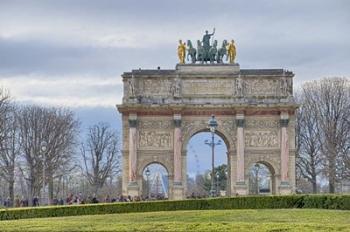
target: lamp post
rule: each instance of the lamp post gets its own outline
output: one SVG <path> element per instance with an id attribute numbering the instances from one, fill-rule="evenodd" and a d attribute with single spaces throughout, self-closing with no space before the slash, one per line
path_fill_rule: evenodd
<path id="1" fill-rule="evenodd" d="M 212 153 L 212 164 L 211 179 L 211 183 L 210 196 L 213 197 L 214 197 L 216 192 L 214 182 L 215 175 L 214 168 L 214 150 L 216 145 L 220 145 L 221 144 L 221 140 L 218 140 L 217 144 L 216 142 L 215 144 L 214 138 L 215 132 L 218 125 L 214 115 L 213 114 L 208 122 L 208 129 L 210 130 L 212 137 L 211 141 L 205 140 L 205 144 L 206 144 L 211 147 Z"/>
<path id="2" fill-rule="evenodd" d="M 147 195 L 148 199 L 150 199 L 150 195 L 149 180 L 150 172 L 149 167 L 147 167 L 145 172 L 147 179 Z"/>
<path id="3" fill-rule="evenodd" d="M 219 176 L 219 171 L 217 171 L 216 176 L 216 180 L 217 190 L 217 194 L 216 192 L 217 196 L 220 196 L 219 179 L 220 175 Z"/>
<path id="4" fill-rule="evenodd" d="M 45 153 L 47 150 L 47 143 L 44 141 L 42 141 L 40 145 L 40 149 L 43 160 L 42 159 L 43 165 L 42 169 L 43 179 L 43 184 L 42 189 L 43 187 L 42 194 L 43 204 L 44 206 L 45 192 L 45 181 L 46 177 L 45 172 L 45 167 L 46 169 L 45 164 L 46 160 Z"/>
<path id="5" fill-rule="evenodd" d="M 260 191 L 259 184 L 259 171 L 260 167 L 258 163 L 256 165 L 255 163 L 256 175 L 256 192 L 258 195 Z"/>

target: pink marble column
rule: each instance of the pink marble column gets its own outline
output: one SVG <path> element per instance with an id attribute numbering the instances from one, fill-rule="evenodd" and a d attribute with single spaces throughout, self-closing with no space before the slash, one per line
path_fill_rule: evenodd
<path id="1" fill-rule="evenodd" d="M 174 132 L 174 184 L 181 185 L 182 179 L 182 166 L 181 168 L 182 161 L 181 157 L 182 143 L 181 124 L 181 116 L 179 115 L 174 115 L 174 123 L 175 127 Z"/>
<path id="2" fill-rule="evenodd" d="M 244 138 L 244 115 L 238 115 L 236 116 L 237 130 L 237 178 L 236 182 L 243 183 L 244 183 L 245 179 L 244 164 L 244 145 L 245 147 Z"/>
<path id="3" fill-rule="evenodd" d="M 136 179 L 137 173 L 136 175 L 137 171 L 137 121 L 136 117 L 129 117 L 129 182 L 136 182 L 137 178 Z"/>
<path id="4" fill-rule="evenodd" d="M 288 171 L 289 167 L 289 150 L 288 131 L 288 124 L 289 122 L 288 115 L 283 114 L 282 116 L 281 114 L 280 126 L 281 124 L 281 184 L 288 184 L 289 180 L 289 175 Z"/>

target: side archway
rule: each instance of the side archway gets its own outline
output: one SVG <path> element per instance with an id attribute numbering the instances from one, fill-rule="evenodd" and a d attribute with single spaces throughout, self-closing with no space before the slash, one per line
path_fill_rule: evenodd
<path id="1" fill-rule="evenodd" d="M 155 200 L 168 199 L 169 197 L 169 173 L 167 168 L 162 163 L 158 162 L 151 162 L 144 167 L 142 173 L 142 183 L 141 188 L 142 192 L 141 195 L 144 199 L 151 200 Z"/>
<path id="2" fill-rule="evenodd" d="M 268 162 L 264 161 L 258 161 L 250 165 L 248 171 L 248 191 L 250 195 L 276 194 L 276 175 L 275 170 L 272 165 Z"/>

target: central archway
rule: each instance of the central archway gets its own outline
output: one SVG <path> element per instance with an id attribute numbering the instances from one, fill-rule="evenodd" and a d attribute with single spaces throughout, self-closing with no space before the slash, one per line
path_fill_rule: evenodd
<path id="1" fill-rule="evenodd" d="M 190 137 L 187 139 L 186 148 L 186 177 L 185 194 L 187 198 L 195 198 L 208 197 L 210 194 L 210 190 L 214 190 L 216 196 L 226 196 L 229 190 L 229 172 L 230 168 L 228 158 L 229 143 L 225 136 L 218 130 L 214 135 L 214 184 L 212 187 L 211 177 L 212 179 L 212 150 L 211 146 L 212 140 L 212 133 L 207 129 L 203 129 L 192 133 Z"/>

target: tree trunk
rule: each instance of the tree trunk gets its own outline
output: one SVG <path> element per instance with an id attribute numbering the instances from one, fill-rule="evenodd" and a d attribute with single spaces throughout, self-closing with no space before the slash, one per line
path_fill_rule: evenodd
<path id="1" fill-rule="evenodd" d="M 53 193 L 54 189 L 53 178 L 50 174 L 48 182 L 48 195 L 49 201 L 48 199 L 48 204 L 51 205 L 53 201 Z"/>
<path id="2" fill-rule="evenodd" d="M 316 177 L 315 175 L 312 179 L 312 189 L 313 193 L 317 193 L 317 186 Z"/>
<path id="3" fill-rule="evenodd" d="M 11 203 L 12 205 L 10 206 L 14 206 L 14 197 L 15 199 L 14 194 L 14 180 L 10 180 L 12 181 L 9 181 L 9 186 L 8 186 L 10 201 L 11 199 Z"/>
<path id="4" fill-rule="evenodd" d="M 329 160 L 329 193 L 335 193 L 336 176 L 336 170 L 335 161 L 335 157 L 332 155 Z"/>

